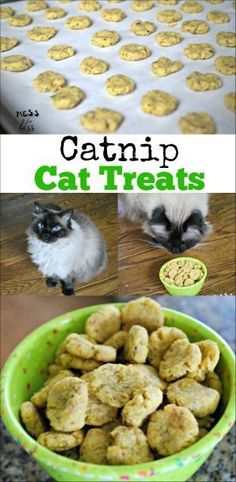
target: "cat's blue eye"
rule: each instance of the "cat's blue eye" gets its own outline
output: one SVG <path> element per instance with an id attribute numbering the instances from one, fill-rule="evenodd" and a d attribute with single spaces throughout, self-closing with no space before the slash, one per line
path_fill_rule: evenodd
<path id="1" fill-rule="evenodd" d="M 44 224 L 42 222 L 38 222 L 37 224 L 37 228 L 40 230 L 42 230 L 44 228 Z"/>
<path id="2" fill-rule="evenodd" d="M 62 227 L 60 225 L 56 225 L 52 227 L 51 230 L 52 233 L 57 233 L 61 231 L 62 229 Z"/>

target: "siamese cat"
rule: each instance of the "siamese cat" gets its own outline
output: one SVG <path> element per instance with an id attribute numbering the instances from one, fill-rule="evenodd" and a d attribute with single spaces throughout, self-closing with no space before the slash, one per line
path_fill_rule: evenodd
<path id="1" fill-rule="evenodd" d="M 48 287 L 55 287 L 60 281 L 62 289 L 63 295 L 73 295 L 76 282 L 85 283 L 96 277 L 105 269 L 107 260 L 106 247 L 99 231 L 89 217 L 72 209 L 63 210 L 59 206 L 52 204 L 41 204 L 35 201 L 33 211 L 33 219 L 27 231 L 28 241 L 28 251 L 31 257 L 32 262 L 37 265 L 38 269 L 46 278 L 46 283 Z"/>
<path id="2" fill-rule="evenodd" d="M 141 224 L 143 231 L 151 237 L 151 244 L 155 247 L 161 247 L 166 249 L 173 254 L 181 254 L 201 242 L 204 237 L 212 232 L 211 225 L 205 220 L 208 213 L 208 203 L 209 195 L 201 193 L 181 194 L 183 193 L 173 194 L 164 194 L 160 193 L 144 194 L 119 194 L 119 207 L 120 215 L 134 222 Z"/>

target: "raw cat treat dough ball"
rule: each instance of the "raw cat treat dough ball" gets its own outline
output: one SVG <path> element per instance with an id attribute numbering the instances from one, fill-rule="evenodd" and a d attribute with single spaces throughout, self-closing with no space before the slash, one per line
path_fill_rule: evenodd
<path id="1" fill-rule="evenodd" d="M 123 95 L 128 94 L 134 91 L 135 87 L 135 82 L 127 76 L 119 74 L 121 75 L 115 75 L 106 80 L 106 88 L 108 92 L 109 93 L 114 96 L 119 95 Z"/>
<path id="2" fill-rule="evenodd" d="M 13 37 L 0 37 L 0 51 L 3 52 L 10 50 L 19 44 L 19 40 Z"/>
<path id="3" fill-rule="evenodd" d="M 199 72 L 193 72 L 187 77 L 186 82 L 188 87 L 194 91 L 204 91 L 217 89 L 221 87 L 222 86 L 222 82 L 220 78 L 217 74 L 207 73 L 206 74 Z"/>
<path id="4" fill-rule="evenodd" d="M 128 61 L 136 61 L 145 59 L 151 55 L 149 48 L 143 45 L 137 44 L 127 44 L 122 47 L 121 48 L 119 54 L 121 59 Z"/>
<path id="5" fill-rule="evenodd" d="M 45 19 L 49 20 L 53 20 L 62 18 L 67 15 L 66 14 L 67 12 L 62 8 L 58 7 L 54 7 L 52 8 L 48 8 L 45 13 L 44 15 Z"/>
<path id="6" fill-rule="evenodd" d="M 177 108 L 178 102 L 175 96 L 159 90 L 153 90 L 144 95 L 142 99 L 141 105 L 142 109 L 145 113 L 152 114 L 158 116 L 163 116 L 168 115 L 173 112 Z"/>
<path id="7" fill-rule="evenodd" d="M 160 57 L 159 59 L 152 64 L 152 72 L 158 76 L 163 77 L 174 73 L 177 72 L 183 68 L 183 64 L 182 62 L 177 60 L 175 61 L 170 59 L 166 57 Z"/>
<path id="8" fill-rule="evenodd" d="M 65 87 L 64 87 L 56 94 L 51 98 L 54 106 L 58 109 L 60 110 L 71 109 L 77 106 L 85 97 L 84 93 L 77 87 L 75 86 L 67 86 Z"/>
<path id="9" fill-rule="evenodd" d="M 135 35 L 140 36 L 146 36 L 152 34 L 156 29 L 156 27 L 154 23 L 149 21 L 135 20 L 131 25 L 131 30 Z"/>
<path id="10" fill-rule="evenodd" d="M 119 22 L 123 20 L 126 16 L 126 15 L 122 10 L 114 8 L 115 9 L 103 9 L 101 13 L 101 17 L 106 21 L 111 22 Z"/>
<path id="11" fill-rule="evenodd" d="M 78 30 L 87 28 L 91 26 L 92 24 L 92 20 L 87 16 L 72 16 L 74 17 L 69 17 L 66 21 L 65 26 L 69 29 L 74 30 Z"/>
<path id="12" fill-rule="evenodd" d="M 225 95 L 224 100 L 226 107 L 233 112 L 235 112 L 236 110 L 236 96 L 235 92 L 232 92 Z"/>
<path id="13" fill-rule="evenodd" d="M 199 13 L 203 11 L 203 6 L 200 2 L 196 1 L 189 1 L 191 0 L 184 2 L 181 6 L 181 10 L 186 13 L 193 14 Z"/>
<path id="14" fill-rule="evenodd" d="M 207 43 L 190 43 L 185 47 L 184 51 L 184 55 L 189 58 L 193 60 L 206 60 L 214 56 L 215 52 L 213 46 Z"/>
<path id="15" fill-rule="evenodd" d="M 95 32 L 92 38 L 92 44 L 99 47 L 103 48 L 112 46 L 119 42 L 120 38 L 119 34 L 117 32 L 109 30 L 100 30 L 102 31 Z"/>
<path id="16" fill-rule="evenodd" d="M 60 74 L 55 72 L 49 71 L 47 71 L 40 74 L 34 79 L 33 84 L 36 89 L 40 92 L 44 93 L 49 92 L 56 92 L 66 85 L 66 81 L 64 77 Z"/>
<path id="17" fill-rule="evenodd" d="M 57 32 L 55 28 L 53 27 L 42 27 L 36 26 L 38 27 L 34 27 L 30 30 L 29 30 L 27 34 L 30 39 L 37 42 L 42 42 L 50 40 L 51 38 L 55 36 Z"/>
<path id="18" fill-rule="evenodd" d="M 183 39 L 183 38 L 179 33 L 175 32 L 161 32 L 157 34 L 156 39 L 157 43 L 162 46 L 165 47 L 170 47 L 174 45 L 179 44 Z"/>
<path id="19" fill-rule="evenodd" d="M 11 55 L 13 56 L 9 56 L 2 59 L 0 65 L 1 65 L 1 69 L 4 70 L 14 72 L 22 72 L 27 70 L 31 68 L 33 64 L 30 58 L 20 55 Z"/>
<path id="20" fill-rule="evenodd" d="M 219 32 L 216 37 L 216 40 L 219 45 L 223 47 L 236 47 L 236 34 L 233 32 Z"/>
<path id="21" fill-rule="evenodd" d="M 80 120 L 83 127 L 89 130 L 99 133 L 106 133 L 115 132 L 119 127 L 123 120 L 122 114 L 106 108 L 98 108 L 94 110 L 86 113 L 87 114 L 82 115 Z"/>
<path id="22" fill-rule="evenodd" d="M 8 22 L 10 26 L 23 27 L 28 25 L 31 24 L 32 20 L 32 17 L 26 14 L 21 14 L 23 15 L 14 15 L 14 16 L 9 18 Z"/>
<path id="23" fill-rule="evenodd" d="M 95 0 L 81 0 L 79 4 L 79 8 L 82 10 L 93 12 L 94 12 L 100 9 L 101 7 L 99 1 Z"/>
<path id="24" fill-rule="evenodd" d="M 235 75 L 236 71 L 236 66 L 235 57 L 231 56 L 221 56 L 217 58 L 214 65 L 219 72 L 225 75 Z"/>
<path id="25" fill-rule="evenodd" d="M 76 52 L 74 48 L 68 45 L 67 45 L 61 44 L 63 45 L 56 45 L 52 47 L 48 50 L 48 56 L 50 59 L 58 61 L 66 59 L 71 57 L 75 55 Z"/>
<path id="26" fill-rule="evenodd" d="M 15 11 L 10 7 L 0 7 L 0 16 L 1 20 L 4 19 L 11 17 L 13 14 L 14 16 Z"/>
<path id="27" fill-rule="evenodd" d="M 80 68 L 81 71 L 86 74 L 96 75 L 101 74 L 105 72 L 109 69 L 109 65 L 106 61 L 92 57 L 85 57 L 81 63 Z"/>
<path id="28" fill-rule="evenodd" d="M 209 114 L 205 113 L 198 113 L 194 112 L 186 115 L 180 119 L 179 123 L 181 131 L 185 134 L 215 134 L 216 132 L 216 127 L 214 121 Z"/>
<path id="29" fill-rule="evenodd" d="M 45 1 L 43 0 L 29 0 L 27 3 L 27 10 L 30 11 L 34 12 L 46 9 L 47 7 L 47 5 Z"/>

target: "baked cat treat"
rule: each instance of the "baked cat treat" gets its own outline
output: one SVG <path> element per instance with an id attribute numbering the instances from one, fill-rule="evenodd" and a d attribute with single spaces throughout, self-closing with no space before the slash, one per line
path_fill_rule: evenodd
<path id="1" fill-rule="evenodd" d="M 111 432 L 112 441 L 107 450 L 107 459 L 109 464 L 114 465 L 128 465 L 144 463 L 153 460 L 153 457 L 147 442 L 146 436 L 144 434 L 142 430 L 136 427 L 131 427 L 119 426 Z"/>
<path id="2" fill-rule="evenodd" d="M 38 441 L 41 445 L 52 451 L 59 452 L 63 452 L 79 446 L 82 443 L 84 435 L 82 429 L 74 432 L 68 433 L 64 433 L 56 432 L 52 431 L 43 433 L 39 436 Z"/>
<path id="3" fill-rule="evenodd" d="M 37 438 L 43 433 L 45 432 L 46 428 L 46 426 L 43 420 L 43 418 L 33 403 L 29 401 L 27 401 L 22 404 L 21 409 L 21 417 L 24 424 L 27 430 L 27 431 L 32 437 Z"/>
<path id="4" fill-rule="evenodd" d="M 164 355 L 175 341 L 180 339 L 187 340 L 187 337 L 184 332 L 176 328 L 172 327 L 162 326 L 158 330 L 154 331 L 150 334 L 149 341 L 148 358 L 149 362 L 153 367 L 158 368 L 162 359 Z"/>
<path id="5" fill-rule="evenodd" d="M 154 115 L 159 116 L 164 116 L 169 114 L 176 110 L 178 103 L 177 99 L 172 95 L 162 91 L 158 90 L 153 90 L 144 95 L 142 99 L 141 105 L 143 112 Z"/>
<path id="6" fill-rule="evenodd" d="M 133 325 L 130 329 L 128 335 L 125 345 L 124 355 L 126 360 L 130 361 L 132 363 L 145 363 L 148 353 L 148 334 L 147 330 L 143 327 L 138 325 Z"/>
<path id="7" fill-rule="evenodd" d="M 159 370 L 160 375 L 162 379 L 169 382 L 173 381 L 186 375 L 195 372 L 200 363 L 202 358 L 200 348 L 196 344 L 192 344 L 187 340 L 182 339 L 178 339 L 172 343 L 170 347 L 165 353 L 160 363 Z"/>
<path id="8" fill-rule="evenodd" d="M 159 410 L 152 415 L 149 424 L 148 423 L 147 438 L 148 442 L 152 448 L 157 450 L 160 455 L 167 456 L 179 452 L 196 441 L 199 431 L 198 424 L 191 411 L 186 408 L 178 406 L 174 404 L 170 404 L 165 406 L 163 410 Z"/>
<path id="9" fill-rule="evenodd" d="M 30 58 L 25 56 L 19 55 L 13 55 L 3 58 L 0 62 L 0 66 L 2 70 L 4 70 L 14 72 L 21 72 L 25 71 L 29 69 L 33 66 L 33 64 Z"/>
<path id="10" fill-rule="evenodd" d="M 48 50 L 48 57 L 53 60 L 58 61 L 64 60 L 71 57 L 75 55 L 76 53 L 75 49 L 71 46 L 63 44 L 59 45 L 56 45 L 52 47 Z"/>
<path id="11" fill-rule="evenodd" d="M 199 281 L 203 278 L 204 274 L 201 266 L 197 263 L 188 260 L 186 261 L 173 261 L 168 264 L 161 276 L 161 280 L 169 284 L 181 287 L 186 286 L 190 286 Z"/>
<path id="12" fill-rule="evenodd" d="M 108 463 L 107 456 L 107 450 L 109 446 L 111 439 L 111 435 L 102 429 L 94 428 L 95 429 L 90 429 L 87 433 L 81 446 L 80 452 L 81 456 L 81 461 L 88 463 L 96 464 L 100 464 L 104 465 Z"/>
<path id="13" fill-rule="evenodd" d="M 33 81 L 33 85 L 38 91 L 42 93 L 51 92 L 56 92 L 66 85 L 66 79 L 61 74 L 51 71 L 47 71 L 38 75 Z"/>
<path id="14" fill-rule="evenodd" d="M 31 400 L 23 403 L 21 409 L 21 420 L 27 432 L 43 446 L 54 452 L 70 457 L 68 450 L 76 448 L 76 459 L 87 463 L 109 465 L 123 465 L 136 464 L 177 453 L 194 443 L 207 434 L 216 421 L 214 414 L 218 407 L 222 391 L 221 381 L 215 370 L 219 361 L 220 353 L 217 344 L 211 340 L 203 340 L 192 343 L 182 330 L 175 327 L 162 326 L 164 319 L 161 306 L 152 299 L 141 297 L 123 304 L 120 309 L 113 305 L 103 305 L 85 320 L 86 333 L 69 333 L 57 348 L 54 362 L 48 366 L 49 377 L 40 390 L 32 395 Z M 62 369 L 65 359 L 69 362 L 70 370 Z M 106 362 L 112 354 L 112 363 Z"/>
<path id="15" fill-rule="evenodd" d="M 0 37 L 0 51 L 3 52 L 7 51 L 12 49 L 20 43 L 18 39 L 13 37 Z"/>
<path id="16" fill-rule="evenodd" d="M 214 121 L 211 116 L 207 113 L 203 112 L 192 112 L 184 116 L 180 119 L 179 124 L 181 131 L 185 134 L 215 134 L 216 132 L 216 126 Z"/>
<path id="17" fill-rule="evenodd" d="M 187 378 L 183 378 L 168 386 L 167 391 L 167 397 L 170 402 L 175 404 L 189 409 L 193 415 L 200 418 L 210 415 L 215 412 L 219 402 L 220 398 L 218 391 L 204 386 L 194 380 Z"/>
<path id="18" fill-rule="evenodd" d="M 85 424 L 85 419 L 88 400 L 87 383 L 75 377 L 68 377 L 63 380 L 59 381 L 55 384 L 53 386 L 49 392 L 47 402 L 47 415 L 53 429 L 60 432 L 73 432 L 81 429 Z"/>

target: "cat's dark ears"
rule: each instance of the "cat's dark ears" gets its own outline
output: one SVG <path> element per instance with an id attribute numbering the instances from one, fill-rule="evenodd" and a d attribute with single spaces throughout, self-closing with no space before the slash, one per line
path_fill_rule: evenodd
<path id="1" fill-rule="evenodd" d="M 34 202 L 33 211 L 33 215 L 37 216 L 41 215 L 45 212 L 45 208 L 42 204 L 38 202 Z"/>
<path id="2" fill-rule="evenodd" d="M 69 210 L 62 211 L 59 213 L 57 213 L 57 215 L 63 222 L 68 224 L 70 222 L 73 215 L 73 209 L 67 209 Z"/>

